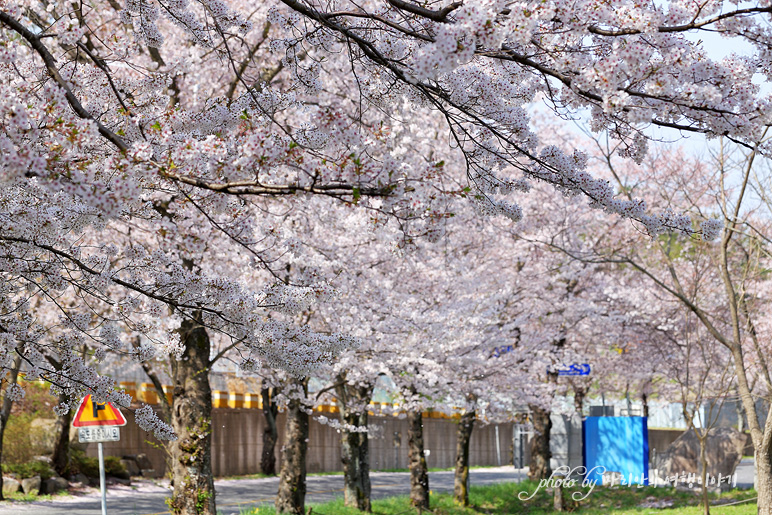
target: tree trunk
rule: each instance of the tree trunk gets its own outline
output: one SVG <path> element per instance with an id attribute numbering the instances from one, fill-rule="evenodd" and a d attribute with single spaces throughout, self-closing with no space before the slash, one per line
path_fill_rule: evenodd
<path id="1" fill-rule="evenodd" d="M 627 384 L 625 390 L 625 397 L 627 412 L 627 417 L 632 416 L 632 405 L 629 393 L 629 384 Z"/>
<path id="2" fill-rule="evenodd" d="M 734 231 L 725 227 L 722 238 L 720 270 L 728 301 L 732 331 L 732 340 L 725 338 L 714 330 L 712 331 L 719 341 L 729 349 L 732 354 L 735 373 L 737 390 L 740 396 L 753 442 L 755 454 L 755 467 L 757 486 L 757 509 L 759 515 L 772 515 L 772 418 L 772 413 L 768 409 L 764 428 L 760 425 L 754 397 L 748 379 L 742 344 L 743 339 L 741 327 L 747 322 L 741 321 L 740 311 L 744 312 L 746 320 L 750 321 L 742 294 L 737 292 L 731 278 L 728 259 L 729 243 Z M 756 347 L 761 368 L 768 383 L 771 381 L 765 356 L 759 349 L 752 323 L 749 334 Z M 732 220 L 730 225 L 733 230 L 736 222 Z M 703 321 L 704 324 L 709 330 L 713 327 Z"/>
<path id="3" fill-rule="evenodd" d="M 772 515 L 772 454 L 769 446 L 765 449 L 756 447 L 755 452 L 755 470 L 757 478 L 757 491 L 758 495 L 757 506 L 759 515 Z"/>
<path id="4" fill-rule="evenodd" d="M 287 411 L 285 441 L 282 452 L 282 460 L 279 486 L 275 503 L 276 512 L 283 514 L 305 515 L 307 441 L 309 432 L 309 415 L 303 410 L 302 401 L 294 397 L 289 403 Z M 307 392 L 308 380 L 304 379 L 297 382 L 305 395 Z"/>
<path id="5" fill-rule="evenodd" d="M 529 405 L 533 429 L 533 437 L 531 441 L 529 470 L 528 475 L 529 480 L 536 481 L 549 478 L 552 472 L 550 465 L 551 457 L 550 442 L 552 425 L 550 415 L 552 397 L 550 399 L 550 407 L 547 411 L 536 405 Z M 547 371 L 547 382 L 556 385 L 558 381 L 558 372 L 555 368 L 555 356 L 552 357 L 552 368 Z M 559 353 L 565 346 L 567 340 L 564 335 L 552 342 L 554 352 Z M 574 286 L 568 286 L 569 292 Z"/>
<path id="6" fill-rule="evenodd" d="M 173 393 L 171 422 L 178 439 L 169 443 L 172 465 L 173 494 L 169 502 L 170 511 L 176 515 L 216 515 L 215 498 L 211 462 L 212 409 L 211 390 L 209 380 L 210 364 L 210 342 L 206 329 L 193 320 L 184 320 L 179 331 L 185 349 L 180 360 L 170 360 L 174 388 Z"/>
<path id="7" fill-rule="evenodd" d="M 419 512 L 423 510 L 429 510 L 429 482 L 427 466 L 424 450 L 423 428 L 422 413 L 419 411 L 411 411 L 407 413 L 408 429 L 408 459 L 410 475 L 410 501 L 411 505 L 419 509 Z"/>
<path id="8" fill-rule="evenodd" d="M 263 446 L 261 458 L 261 472 L 266 475 L 276 475 L 276 466 L 275 447 L 278 437 L 276 418 L 278 414 L 278 407 L 274 401 L 275 388 L 263 387 L 261 392 L 263 407 L 263 412 L 266 424 L 263 434 Z"/>
<path id="9" fill-rule="evenodd" d="M 341 433 L 341 456 L 344 472 L 344 504 L 362 511 L 371 512 L 371 484 L 369 474 L 369 441 L 367 432 L 350 431 L 343 429 Z M 344 424 L 366 429 L 368 424 L 368 406 L 373 390 L 373 386 L 355 386 L 345 383 L 345 376 L 338 376 L 336 390 L 341 406 L 341 418 Z"/>
<path id="10" fill-rule="evenodd" d="M 344 504 L 362 511 L 371 512 L 371 484 L 369 476 L 369 447 L 368 436 L 366 432 L 357 432 L 341 430 L 341 455 L 344 471 Z M 345 417 L 346 423 L 359 427 L 367 427 L 367 411 L 363 413 L 352 413 Z"/>
<path id="11" fill-rule="evenodd" d="M 61 476 L 68 477 L 70 472 L 70 426 L 73 414 L 70 409 L 65 414 L 57 417 L 54 430 L 55 439 L 52 457 L 52 468 Z M 62 367 L 62 362 L 47 354 L 46 359 L 57 371 L 61 371 Z M 63 404 L 68 403 L 69 397 L 61 393 L 58 397 L 58 403 Z M 81 350 L 81 359 L 85 360 L 87 353 L 87 348 L 84 344 Z"/>
<path id="12" fill-rule="evenodd" d="M 709 515 L 710 511 L 708 494 L 707 461 L 706 449 L 707 445 L 708 431 L 707 429 L 702 429 L 703 434 L 700 436 L 698 432 L 700 448 L 700 459 L 701 483 L 703 510 L 704 515 Z M 698 431 L 695 427 L 694 431 Z"/>
<path id="13" fill-rule="evenodd" d="M 642 393 L 641 400 L 642 398 L 642 416 L 648 418 L 649 416 L 649 409 L 648 396 L 646 393 Z"/>
<path id="14" fill-rule="evenodd" d="M 6 428 L 9 417 L 10 417 L 13 401 L 7 394 L 4 397 L 2 407 L 0 410 L 0 461 L 2 460 L 3 440 L 4 432 Z M 17 383 L 18 375 L 21 365 L 21 355 L 17 353 L 17 355 L 14 360 L 9 379 L 8 379 L 6 388 Z M 0 473 L 0 500 L 4 499 L 2 491 L 3 484 L 2 473 Z"/>
<path id="15" fill-rule="evenodd" d="M 749 384 L 744 366 L 743 351 L 741 346 L 734 344 L 731 349 L 737 382 L 737 387 L 753 442 L 755 458 L 756 488 L 758 494 L 757 509 L 759 515 L 772 515 L 772 417 L 772 411 L 767 411 L 767 418 L 763 430 L 760 425 L 754 397 Z"/>
<path id="16" fill-rule="evenodd" d="M 55 471 L 62 477 L 68 477 L 70 472 L 70 428 L 72 417 L 72 410 L 68 410 L 65 414 L 57 417 L 55 428 L 55 439 L 54 451 L 52 457 L 52 465 Z M 59 403 L 65 403 L 69 400 L 66 395 L 60 394 L 58 398 Z"/>
<path id="17" fill-rule="evenodd" d="M 742 402 L 738 400 L 735 400 L 734 403 L 737 416 L 738 420 L 738 425 L 737 430 L 743 433 L 747 425 L 744 422 L 745 418 L 745 414 L 743 409 Z M 739 393 L 735 387 L 735 393 L 739 398 Z"/>
<path id="18" fill-rule="evenodd" d="M 551 455 L 550 446 L 551 421 L 549 412 L 535 405 L 530 405 L 533 428 L 533 437 L 531 441 L 531 459 L 528 476 L 530 480 L 535 481 L 549 478 L 551 473 L 550 464 Z"/>
<path id="19" fill-rule="evenodd" d="M 466 412 L 462 415 L 457 428 L 457 439 L 456 458 L 454 480 L 454 501 L 464 506 L 468 506 L 469 502 L 468 497 L 469 471 L 469 451 L 470 441 L 475 419 L 476 412 L 474 410 Z"/>
<path id="20" fill-rule="evenodd" d="M 553 512 L 562 512 L 566 511 L 566 505 L 564 491 L 563 486 L 563 482 L 564 476 L 557 476 L 556 484 L 553 488 Z"/>
<path id="21" fill-rule="evenodd" d="M 586 393 L 586 389 L 579 387 L 575 387 L 574 392 L 574 400 L 575 410 L 577 414 L 581 417 L 583 417 L 583 406 Z"/>
<path id="22" fill-rule="evenodd" d="M 558 512 L 562 512 L 566 511 L 565 492 L 564 494 L 563 482 L 566 476 L 560 475 L 556 475 L 555 485 L 553 487 L 553 511 Z"/>

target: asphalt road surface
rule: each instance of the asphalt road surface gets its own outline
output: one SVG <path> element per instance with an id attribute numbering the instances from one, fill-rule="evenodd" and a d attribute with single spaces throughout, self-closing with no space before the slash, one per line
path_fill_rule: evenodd
<path id="1" fill-rule="evenodd" d="M 109 515 L 160 515 L 169 513 L 164 501 L 170 492 L 162 483 L 135 482 L 131 487 L 116 485 L 109 488 L 107 494 L 107 511 Z M 273 504 L 278 484 L 278 478 L 253 479 L 217 480 L 215 484 L 218 510 L 225 515 L 239 514 L 241 510 L 256 506 Z M 98 489 L 91 489 L 86 494 L 60 498 L 46 502 L 14 503 L 0 502 L 0 515 L 32 514 L 37 515 L 101 515 L 101 507 Z M 395 473 L 371 472 L 372 494 L 373 499 L 409 494 L 409 473 Z M 306 504 L 325 502 L 343 495 L 343 476 L 308 476 Z M 473 485 L 482 485 L 522 480 L 525 476 L 525 469 L 518 471 L 510 467 L 471 469 L 470 480 Z M 453 471 L 430 472 L 430 490 L 448 492 L 453 490 Z"/>
<path id="2" fill-rule="evenodd" d="M 169 496 L 168 483 L 144 481 L 139 481 L 128 487 L 119 485 L 110 486 L 107 496 L 107 511 L 109 515 L 165 515 L 169 513 L 164 501 Z M 254 479 L 216 480 L 215 484 L 218 510 L 225 515 L 238 515 L 242 510 L 256 506 L 273 504 L 279 478 Z M 0 502 L 0 515 L 28 514 L 33 515 L 101 515 L 99 489 L 89 489 L 86 493 L 65 497 L 59 497 L 52 501 L 24 503 Z M 372 494 L 373 499 L 409 494 L 409 473 L 371 472 Z M 306 503 L 322 503 L 342 496 L 343 476 L 308 476 Z M 471 469 L 470 480 L 473 485 L 484 485 L 505 482 L 516 482 L 525 478 L 527 469 L 516 470 L 509 466 L 493 468 Z M 430 490 L 449 493 L 453 488 L 453 471 L 430 472 Z M 744 459 L 737 470 L 737 488 L 750 488 L 753 484 L 753 459 Z"/>

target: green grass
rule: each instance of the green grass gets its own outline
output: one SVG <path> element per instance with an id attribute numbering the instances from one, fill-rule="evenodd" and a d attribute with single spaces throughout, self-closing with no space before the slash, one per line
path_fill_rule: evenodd
<path id="1" fill-rule="evenodd" d="M 642 514 L 661 513 L 665 515 L 702 515 L 702 509 L 699 505 L 699 497 L 696 493 L 668 488 L 645 487 L 641 488 L 618 487 L 608 488 L 598 486 L 582 502 L 571 501 L 571 493 L 581 489 L 567 490 L 566 499 L 570 512 L 584 515 L 627 514 Z M 522 514 L 537 515 L 552 513 L 552 492 L 541 489 L 529 500 L 518 500 L 518 492 L 534 493 L 538 483 L 525 482 L 517 484 L 510 483 L 470 488 L 470 506 L 463 508 L 455 505 L 450 494 L 431 494 L 431 513 L 438 515 L 499 515 Z M 756 492 L 735 490 L 724 494 L 711 496 L 711 513 L 715 515 L 756 515 L 756 504 L 752 501 L 730 506 L 714 504 L 720 502 L 727 503 L 756 498 Z M 402 496 L 373 501 L 372 506 L 374 515 L 406 515 L 416 513 L 410 506 L 408 497 Z M 313 515 L 361 515 L 359 511 L 343 506 L 343 500 L 339 499 L 330 503 L 308 505 L 307 510 Z M 242 511 L 240 515 L 276 515 L 272 507 L 262 507 Z M 672 506 L 660 509 L 640 506 L 645 501 L 668 501 Z"/>
<path id="2" fill-rule="evenodd" d="M 4 495 L 6 501 L 20 502 L 49 501 L 73 496 L 66 491 L 61 491 L 54 494 L 43 494 L 39 495 L 31 494 L 27 494 L 20 492 Z"/>

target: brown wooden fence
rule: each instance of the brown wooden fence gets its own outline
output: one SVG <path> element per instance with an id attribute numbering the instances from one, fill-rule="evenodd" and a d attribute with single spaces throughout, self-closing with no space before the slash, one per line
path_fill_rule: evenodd
<path id="1" fill-rule="evenodd" d="M 262 436 L 265 424 L 262 410 L 254 408 L 214 408 L 213 413 L 213 471 L 216 476 L 232 476 L 258 473 L 262 448 Z M 407 467 L 407 421 L 397 416 L 370 416 L 370 440 L 371 466 L 373 470 L 403 468 Z M 495 425 L 478 425 L 473 432 L 470 447 L 470 465 L 504 465 L 512 462 L 512 424 L 499 424 L 498 429 L 498 447 L 496 441 L 497 431 Z M 104 443 L 105 454 L 121 457 L 125 455 L 147 454 L 154 467 L 156 478 L 165 474 L 165 452 L 160 442 L 137 426 L 129 416 L 129 423 L 121 429 L 121 441 Z M 340 455 L 340 433 L 336 429 L 312 419 L 309 430 L 309 444 L 307 462 L 308 472 L 342 471 Z M 424 419 L 425 447 L 429 451 L 427 462 L 429 467 L 450 467 L 454 465 L 457 423 L 451 418 L 434 418 L 426 415 Z M 284 442 L 284 415 L 280 413 L 278 419 L 279 438 L 276 448 L 279 464 L 281 459 L 280 450 Z M 88 455 L 97 456 L 97 444 L 89 444 L 86 449 Z M 330 419 L 336 415 L 325 413 Z"/>

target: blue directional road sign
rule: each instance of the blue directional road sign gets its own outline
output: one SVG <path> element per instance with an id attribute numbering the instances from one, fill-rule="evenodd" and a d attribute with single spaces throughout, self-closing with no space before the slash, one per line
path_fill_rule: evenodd
<path id="1" fill-rule="evenodd" d="M 490 357 L 495 357 L 497 358 L 504 354 L 511 352 L 514 350 L 514 346 L 510 344 L 511 345 L 505 345 L 497 347 L 494 348 L 492 352 Z"/>
<path id="2" fill-rule="evenodd" d="M 565 366 L 561 366 L 553 368 L 548 366 L 547 371 L 548 373 L 552 372 L 556 372 L 560 376 L 585 376 L 590 374 L 591 370 L 590 364 L 573 364 Z"/>

